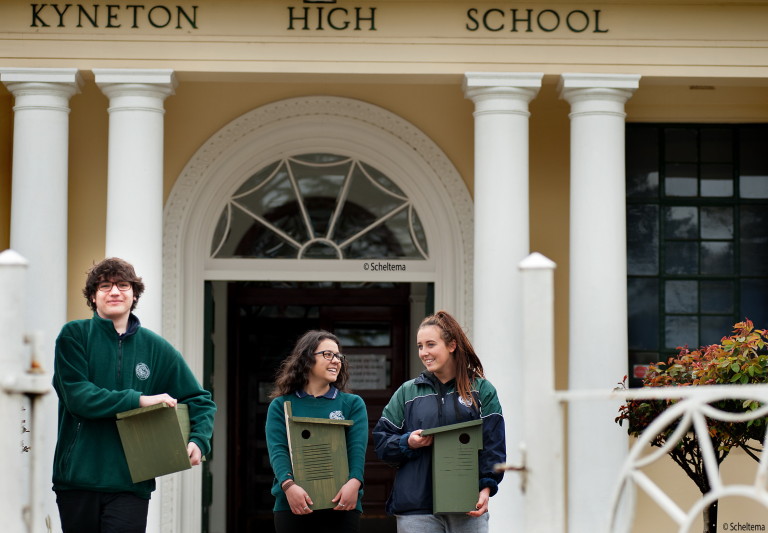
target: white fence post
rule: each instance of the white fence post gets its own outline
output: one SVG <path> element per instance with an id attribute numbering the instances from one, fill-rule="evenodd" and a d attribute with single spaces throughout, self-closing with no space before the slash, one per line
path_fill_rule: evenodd
<path id="1" fill-rule="evenodd" d="M 31 523 L 40 524 L 44 522 L 43 517 L 32 516 L 35 491 L 33 484 L 32 467 L 34 463 L 27 454 L 35 453 L 34 407 L 36 398 L 50 390 L 50 376 L 37 371 L 25 349 L 24 296 L 27 261 L 12 249 L 0 253 L 0 433 L 4 436 L 0 441 L 0 470 L 3 480 L 0 484 L 0 513 L 3 523 L 2 530 L 14 533 L 31 532 Z"/>
<path id="2" fill-rule="evenodd" d="M 523 384 L 525 471 L 520 473 L 524 482 L 525 508 L 525 533 L 564 533 L 565 484 L 564 469 L 564 417 L 562 405 L 555 394 L 554 375 L 554 287 L 553 274 L 556 264 L 539 253 L 532 253 L 518 265 L 522 272 L 523 320 L 522 348 L 523 352 Z"/>

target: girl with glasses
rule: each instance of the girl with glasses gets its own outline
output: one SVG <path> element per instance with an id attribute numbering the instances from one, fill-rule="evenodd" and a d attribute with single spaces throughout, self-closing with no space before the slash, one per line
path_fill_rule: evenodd
<path id="1" fill-rule="evenodd" d="M 266 434 L 270 461 L 274 474 L 272 493 L 275 497 L 274 520 L 276 533 L 304 532 L 309 530 L 355 533 L 359 531 L 364 463 L 368 437 L 368 423 L 366 407 L 361 397 L 347 391 L 349 373 L 336 336 L 324 330 L 312 330 L 305 333 L 297 342 L 291 353 L 282 363 L 278 370 L 267 415 Z M 335 505 L 332 509 L 313 510 L 314 503 L 308 493 L 294 481 L 292 470 L 284 410 L 285 401 L 291 401 L 292 416 L 354 421 L 353 425 L 345 427 L 349 479 L 339 489 L 332 501 Z"/>

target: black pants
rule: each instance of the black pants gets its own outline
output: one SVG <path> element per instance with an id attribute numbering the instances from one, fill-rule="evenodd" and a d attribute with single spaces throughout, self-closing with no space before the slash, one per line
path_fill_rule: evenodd
<path id="1" fill-rule="evenodd" d="M 355 510 L 351 511 L 336 511 L 329 509 L 315 511 L 306 515 L 295 515 L 290 511 L 278 511 L 274 513 L 275 533 L 358 533 L 361 513 Z"/>
<path id="2" fill-rule="evenodd" d="M 78 490 L 56 491 L 58 508 L 62 525 L 63 533 L 145 533 L 146 528 L 149 500 L 141 498 L 131 493 L 112 493 Z"/>

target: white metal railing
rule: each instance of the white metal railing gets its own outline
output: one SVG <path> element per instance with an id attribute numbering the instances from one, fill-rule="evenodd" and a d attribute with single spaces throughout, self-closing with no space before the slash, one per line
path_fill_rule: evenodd
<path id="1" fill-rule="evenodd" d="M 768 416 L 768 385 L 715 385 L 703 387 L 665 387 L 623 390 L 588 390 L 554 391 L 553 263 L 539 254 L 532 254 L 521 263 L 525 317 L 523 345 L 524 354 L 537 354 L 525 368 L 524 385 L 525 425 L 521 447 L 525 449 L 525 506 L 524 533 L 624 533 L 631 530 L 634 521 L 636 492 L 639 488 L 677 524 L 679 533 L 689 532 L 694 521 L 701 520 L 703 510 L 712 502 L 728 496 L 741 496 L 768 508 L 768 457 L 762 453 L 752 484 L 726 484 L 722 479 L 710 438 L 699 438 L 703 462 L 711 490 L 685 510 L 642 470 L 663 457 L 687 434 L 708 435 L 707 419 L 731 422 L 742 422 Z M 601 469 L 594 465 L 594 476 L 570 483 L 570 490 L 591 491 L 605 483 L 614 488 L 612 500 L 604 505 L 604 516 L 594 516 L 589 524 L 565 522 L 565 457 L 563 451 L 565 436 L 565 411 L 569 405 L 593 402 L 603 405 L 615 405 L 615 416 L 622 402 L 639 399 L 673 399 L 678 400 L 653 421 L 627 449 L 622 464 Z M 763 405 L 757 410 L 741 413 L 724 412 L 709 404 L 725 399 L 754 400 Z M 650 442 L 674 423 L 677 427 L 663 446 L 651 450 Z M 627 432 L 611 419 L 594 421 L 601 425 L 612 424 L 616 431 Z M 761 444 L 768 444 L 768 435 Z"/>
<path id="2" fill-rule="evenodd" d="M 728 422 L 744 422 L 768 416 L 768 385 L 714 385 L 699 388 L 689 387 L 664 387 L 607 392 L 565 392 L 556 394 L 561 401 L 568 402 L 590 399 L 603 399 L 607 401 L 650 400 L 674 399 L 678 401 L 661 413 L 641 434 L 634 442 L 619 473 L 610 510 L 610 532 L 626 532 L 633 523 L 636 492 L 639 488 L 677 524 L 679 533 L 689 532 L 693 522 L 701 521 L 703 511 L 710 503 L 729 496 L 739 496 L 748 498 L 768 508 L 768 457 L 762 453 L 752 484 L 726 484 L 722 479 L 716 458 L 716 453 L 708 436 L 707 419 Z M 710 489 L 686 511 L 642 470 L 665 457 L 687 433 L 693 433 L 697 436 Z M 756 410 L 739 413 L 726 412 L 713 407 L 711 403 L 734 398 L 741 401 L 754 400 L 764 405 Z M 674 423 L 675 429 L 662 446 L 651 450 L 651 442 Z M 766 445 L 766 434 L 762 444 Z"/>

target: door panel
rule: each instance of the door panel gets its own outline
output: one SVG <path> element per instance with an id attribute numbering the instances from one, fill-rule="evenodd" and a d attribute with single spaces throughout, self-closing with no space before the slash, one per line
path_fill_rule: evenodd
<path id="1" fill-rule="evenodd" d="M 370 429 L 378 420 L 387 401 L 404 379 L 408 348 L 408 330 L 410 318 L 409 284 L 369 284 L 347 287 L 336 284 L 271 284 L 259 282 L 230 282 L 228 292 L 229 408 L 228 532 L 272 532 L 272 508 L 274 500 L 270 492 L 273 475 L 269 464 L 264 428 L 269 397 L 276 369 L 290 351 L 298 337 L 309 329 L 326 329 L 339 335 L 343 353 L 349 356 L 351 384 L 360 388 L 352 390 L 366 401 Z M 366 531 L 394 531 L 391 519 L 385 517 L 384 506 L 394 478 L 394 471 L 376 458 L 369 438 L 365 473 L 364 516 Z"/>

